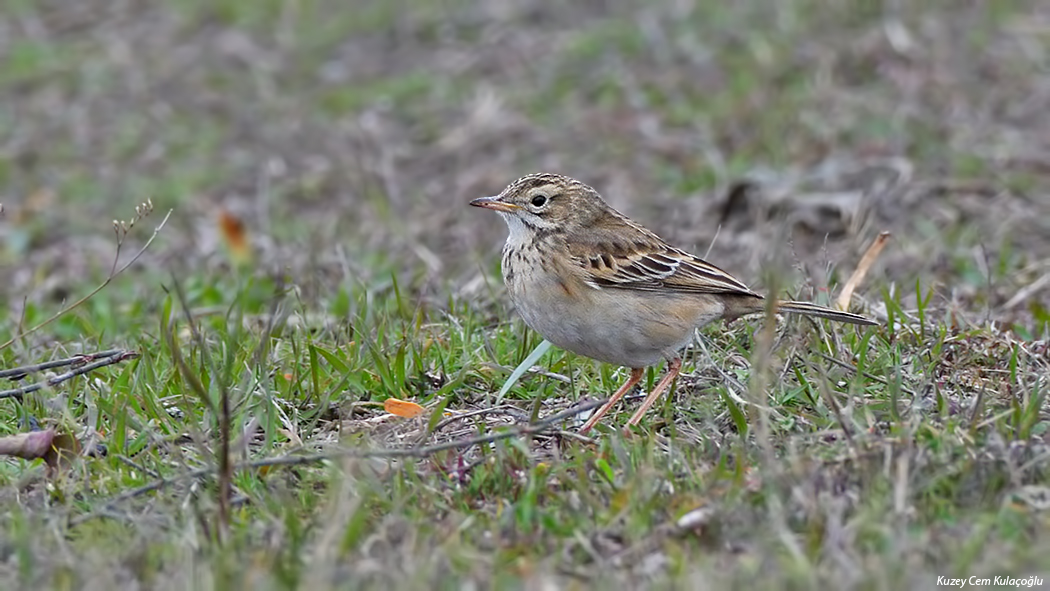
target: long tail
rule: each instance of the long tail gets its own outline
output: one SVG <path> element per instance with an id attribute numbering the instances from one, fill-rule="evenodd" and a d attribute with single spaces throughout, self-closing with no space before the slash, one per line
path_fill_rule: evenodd
<path id="1" fill-rule="evenodd" d="M 829 308 L 806 302 L 794 301 L 780 301 L 777 305 L 779 311 L 795 313 L 824 318 L 836 321 L 861 325 L 877 325 L 878 323 L 866 317 L 859 315 Z"/>

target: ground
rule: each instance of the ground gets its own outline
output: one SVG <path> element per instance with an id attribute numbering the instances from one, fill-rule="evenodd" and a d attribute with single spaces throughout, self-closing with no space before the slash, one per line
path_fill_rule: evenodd
<path id="1" fill-rule="evenodd" d="M 1050 6 L 1033 0 L 878 2 L 856 0 L 572 2 L 446 0 L 81 2 L 7 2 L 0 24 L 0 273 L 0 368 L 13 368 L 105 349 L 135 350 L 132 358 L 24 396 L 0 398 L 0 435 L 24 434 L 35 423 L 106 447 L 52 471 L 38 459 L 0 462 L 0 582 L 10 588 L 363 587 L 626 587 L 935 588 L 939 577 L 1047 575 L 1047 326 L 1050 310 Z M 619 434 L 637 395 L 588 438 L 574 434 L 581 418 L 545 419 L 609 394 L 627 372 L 553 349 L 501 394 L 511 372 L 542 340 L 517 321 L 498 276 L 503 223 L 466 203 L 540 169 L 591 183 L 620 211 L 761 289 L 828 303 L 838 293 L 880 231 L 892 236 L 853 297 L 853 309 L 880 320 L 872 330 L 803 320 L 753 318 L 702 329 L 673 392 L 630 437 Z M 133 262 L 86 301 L 36 331 L 27 332 L 108 280 L 119 240 L 118 266 Z M 388 415 L 381 404 L 391 396 L 427 407 L 415 420 Z M 47 377 L 36 374 L 0 386 L 14 389 Z"/>

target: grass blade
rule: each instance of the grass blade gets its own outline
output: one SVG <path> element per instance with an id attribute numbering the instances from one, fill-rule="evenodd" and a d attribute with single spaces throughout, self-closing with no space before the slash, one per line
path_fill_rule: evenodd
<path id="1" fill-rule="evenodd" d="M 551 346 L 550 341 L 544 340 L 539 344 L 533 350 L 514 370 L 504 384 L 497 395 L 494 405 L 500 405 L 504 397 L 513 387 L 516 382 L 544 355 Z"/>

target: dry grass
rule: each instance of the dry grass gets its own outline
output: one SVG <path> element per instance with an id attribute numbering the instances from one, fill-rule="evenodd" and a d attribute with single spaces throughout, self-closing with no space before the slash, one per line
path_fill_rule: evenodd
<path id="1" fill-rule="evenodd" d="M 111 346 L 138 348 L 139 362 L 0 409 L 0 433 L 18 432 L 29 415 L 72 429 L 103 430 L 111 453 L 58 482 L 42 482 L 27 462 L 3 464 L 0 580 L 57 586 L 340 585 L 684 584 L 927 588 L 942 573 L 1030 574 L 1044 551 L 1046 339 L 1050 305 L 1050 79 L 1050 9 L 1035 1 L 876 3 L 853 0 L 765 2 L 442 2 L 117 2 L 12 2 L 1 25 L 0 258 L 1 342 L 91 290 L 109 273 L 113 245 L 108 223 L 148 198 L 172 219 L 138 264 L 75 312 L 0 352 L 4 368 Z M 503 228 L 465 203 L 540 168 L 572 175 L 598 187 L 614 206 L 759 287 L 765 270 L 798 295 L 828 301 L 879 231 L 894 235 L 857 295 L 886 325 L 868 334 L 802 323 L 779 327 L 766 371 L 752 372 L 751 353 L 764 336 L 746 323 L 712 330 L 646 437 L 588 442 L 555 432 L 390 464 L 370 457 L 233 474 L 229 527 L 218 525 L 214 478 L 182 479 L 110 504 L 117 495 L 212 465 L 220 437 L 208 401 L 232 397 L 236 461 L 345 448 L 372 449 L 458 440 L 526 422 L 538 395 L 543 416 L 608 392 L 622 375 L 557 351 L 509 392 L 504 415 L 491 405 L 508 371 L 538 343 L 513 318 L 495 277 Z M 437 411 L 414 422 L 391 421 L 372 405 L 390 396 L 414 399 Z M 218 219 L 224 211 L 243 221 L 252 249 L 250 261 L 228 251 Z M 479 415 L 439 424 L 442 408 Z M 102 516 L 70 527 L 67 517 Z"/>

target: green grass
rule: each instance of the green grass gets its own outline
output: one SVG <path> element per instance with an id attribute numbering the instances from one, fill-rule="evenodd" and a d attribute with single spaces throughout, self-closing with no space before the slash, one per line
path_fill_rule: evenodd
<path id="1" fill-rule="evenodd" d="M 729 382 L 681 383 L 674 404 L 659 405 L 648 425 L 664 433 L 657 439 L 642 433 L 626 440 L 610 428 L 594 446 L 568 440 L 508 439 L 486 449 L 464 448 L 406 462 L 359 460 L 237 472 L 233 481 L 236 503 L 227 529 L 217 524 L 214 477 L 177 482 L 146 495 L 110 503 L 127 491 L 213 463 L 220 396 L 229 396 L 234 426 L 255 425 L 236 461 L 327 449 L 337 432 L 341 448 L 399 447 L 398 432 L 416 441 L 427 422 L 399 420 L 372 429 L 364 425 L 382 411 L 351 404 L 394 396 L 449 410 L 485 407 L 506 374 L 484 370 L 493 361 L 509 364 L 522 357 L 521 330 L 488 322 L 481 311 L 453 300 L 446 312 L 413 308 L 393 290 L 349 295 L 354 312 L 344 325 L 307 331 L 274 325 L 261 332 L 252 318 L 275 306 L 306 314 L 287 293 L 259 299 L 274 287 L 250 284 L 216 291 L 183 286 L 188 304 L 216 304 L 222 312 L 195 320 L 199 338 L 193 337 L 176 299 L 169 295 L 158 313 L 137 313 L 125 333 L 141 358 L 64 387 L 66 410 L 57 413 L 46 405 L 55 393 L 26 397 L 21 408 L 69 427 L 85 425 L 105 432 L 108 456 L 83 462 L 57 480 L 29 485 L 30 513 L 4 520 L 10 545 L 30 557 L 15 580 L 39 582 L 57 526 L 72 517 L 103 513 L 60 534 L 74 550 L 62 563 L 74 586 L 85 583 L 85 565 L 110 560 L 147 582 L 187 562 L 234 586 L 260 579 L 297 587 L 342 564 L 354 565 L 344 583 L 418 585 L 477 577 L 502 585 L 543 574 L 622 581 L 648 555 L 660 556 L 664 576 L 679 580 L 713 569 L 719 554 L 736 566 L 709 571 L 729 582 L 772 577 L 803 584 L 841 577 L 833 552 L 860 553 L 873 565 L 908 567 L 911 575 L 882 581 L 888 586 L 933 572 L 984 573 L 1033 568 L 1043 536 L 1022 517 L 1027 507 L 1003 503 L 1018 486 L 1043 483 L 1046 473 L 1029 442 L 1043 434 L 1041 362 L 984 328 L 962 333 L 928 324 L 823 333 L 796 322 L 784 330 L 788 341 L 776 350 L 768 398 L 770 456 L 754 430 L 760 413 L 728 396 Z M 753 347 L 748 324 L 705 334 L 714 360 L 696 360 L 698 369 L 718 364 L 746 382 L 748 374 L 738 361 Z M 575 392 L 607 392 L 613 376 L 588 361 L 555 351 L 542 362 L 548 371 L 573 375 Z M 509 401 L 527 409 L 534 395 L 565 396 L 567 386 L 529 374 L 510 392 Z M 971 411 L 974 389 L 957 375 L 1000 366 L 1006 353 L 1010 370 L 991 379 L 981 408 Z M 698 508 L 712 509 L 715 522 L 693 531 L 674 531 L 675 520 Z M 500 428 L 481 420 L 465 421 L 463 438 Z M 94 306 L 80 329 L 98 333 L 104 310 Z M 857 363 L 852 373 L 820 359 L 818 351 Z M 4 470 L 11 487 L 33 466 Z M 847 528 L 850 540 L 829 541 L 830 529 Z M 613 571 L 595 568 L 610 558 L 627 562 Z M 184 547 L 187 534 L 203 543 L 204 553 Z M 841 424 L 828 400 L 848 410 Z M 934 554 L 918 559 L 910 553 L 928 545 Z M 387 566 L 368 576 L 369 560 Z M 1003 555 L 987 565 L 987 547 Z M 870 581 L 885 576 L 872 565 Z"/>
<path id="2" fill-rule="evenodd" d="M 428 588 L 611 587 L 933 588 L 938 576 L 1025 576 L 1045 571 L 1047 332 L 1045 288 L 1007 305 L 1046 274 L 1046 171 L 1025 164 L 1047 135 L 1031 86 L 1041 69 L 1029 49 L 1043 40 L 1022 26 L 1039 7 L 1004 1 L 965 7 L 942 2 L 888 9 L 876 3 L 794 1 L 771 8 L 765 3 L 593 7 L 528 3 L 506 10 L 477 3 L 365 3 L 353 11 L 331 2 L 176 3 L 138 8 L 111 19 L 23 2 L 0 58 L 5 147 L 0 154 L 0 263 L 1 343 L 44 321 L 106 279 L 114 255 L 110 219 L 125 219 L 148 197 L 157 208 L 131 231 L 120 258 L 127 262 L 170 208 L 173 216 L 141 259 L 87 302 L 0 351 L 0 369 L 112 348 L 133 349 L 139 356 L 18 399 L 0 399 L 0 436 L 25 432 L 30 418 L 86 441 L 98 432 L 107 454 L 80 458 L 58 476 L 33 459 L 0 461 L 0 580 L 4 587 Z M 704 328 L 673 391 L 629 437 L 620 431 L 638 397 L 612 412 L 591 440 L 575 437 L 579 418 L 537 433 L 522 426 L 615 390 L 627 372 L 552 348 L 512 381 L 511 376 L 542 341 L 517 320 L 502 290 L 495 251 L 504 231 L 499 221 L 464 204 L 539 166 L 586 178 L 637 220 L 718 263 L 751 282 L 773 267 L 775 283 L 806 299 L 828 282 L 834 295 L 876 232 L 890 229 L 894 239 L 857 294 L 882 325 L 866 330 L 798 319 L 778 324 L 767 359 L 761 318 Z M 813 236 L 762 205 L 782 182 L 801 210 L 808 196 L 862 189 L 861 215 L 838 234 Z M 851 170 L 882 157 L 906 158 L 912 176 L 887 190 Z M 726 185 L 758 170 L 773 171 L 772 186 L 759 186 L 742 215 L 724 206 Z M 243 219 L 253 256 L 238 261 L 216 227 L 221 210 Z M 425 406 L 419 419 L 391 418 L 381 404 L 392 396 Z M 236 469 L 221 479 L 224 440 Z M 646 390 L 662 375 L 656 367 L 641 382 Z M 900 43 L 896 23 L 915 43 Z"/>

